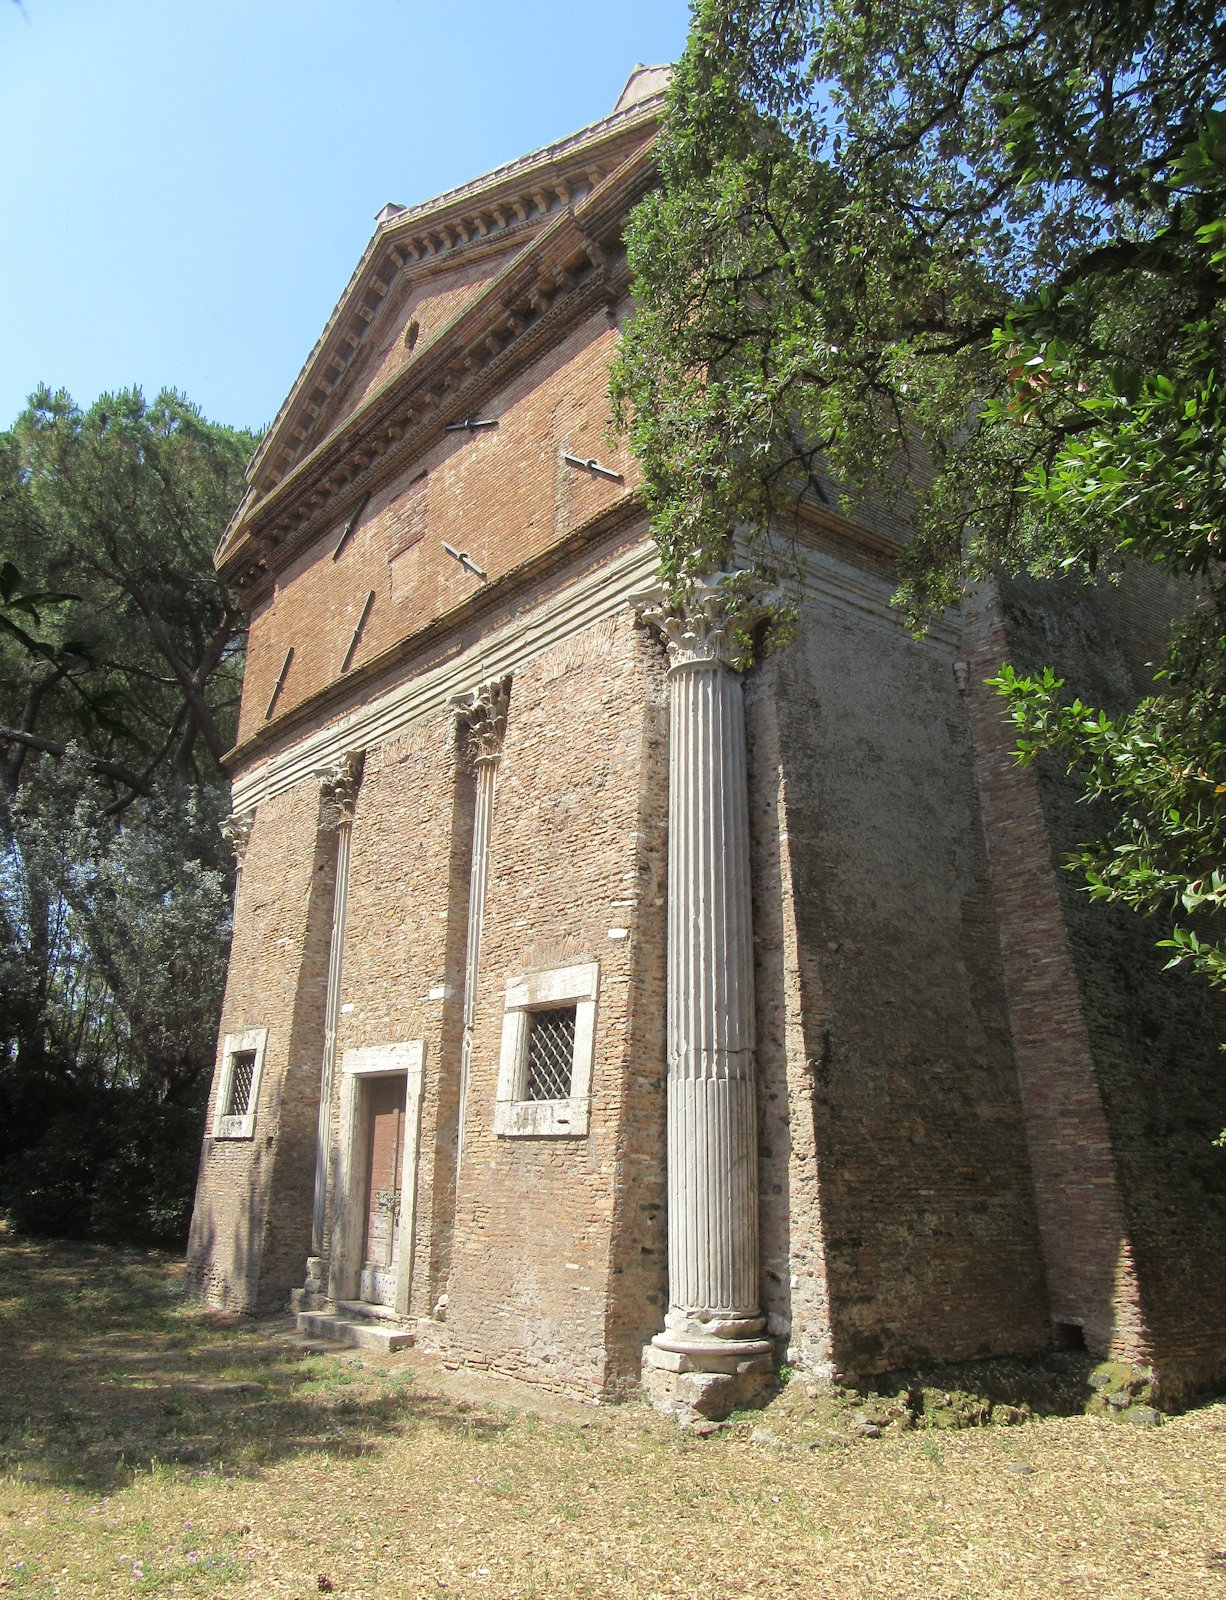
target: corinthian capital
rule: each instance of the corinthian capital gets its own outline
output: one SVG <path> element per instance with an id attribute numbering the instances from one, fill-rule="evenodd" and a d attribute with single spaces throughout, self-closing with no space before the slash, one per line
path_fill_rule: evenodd
<path id="1" fill-rule="evenodd" d="M 320 825 L 324 830 L 335 830 L 344 824 L 352 822 L 364 763 L 364 752 L 350 752 L 317 774 L 320 782 L 321 800 Z"/>
<path id="2" fill-rule="evenodd" d="M 450 700 L 450 708 L 456 722 L 463 752 L 474 767 L 497 760 L 501 753 L 506 727 L 510 688 L 510 678 L 502 678 L 481 683 L 475 689 Z"/>
<path id="3" fill-rule="evenodd" d="M 241 870 L 249 842 L 255 816 L 254 811 L 232 813 L 220 823 L 220 831 L 233 850 L 237 866 Z"/>
<path id="4" fill-rule="evenodd" d="M 740 670 L 745 664 L 733 636 L 737 627 L 753 623 L 763 612 L 763 603 L 751 590 L 752 576 L 747 570 L 711 573 L 672 588 L 661 587 L 631 600 L 641 621 L 657 628 L 665 637 L 671 669 L 700 668 Z"/>

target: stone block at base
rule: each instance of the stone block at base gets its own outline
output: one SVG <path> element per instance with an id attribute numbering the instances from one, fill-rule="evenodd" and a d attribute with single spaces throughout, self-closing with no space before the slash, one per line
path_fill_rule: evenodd
<path id="1" fill-rule="evenodd" d="M 440 1354 L 450 1349 L 450 1334 L 444 1322 L 426 1317 L 417 1317 L 414 1321 L 415 1346 L 427 1354 Z"/>
<path id="2" fill-rule="evenodd" d="M 308 1283 L 306 1287 L 291 1289 L 289 1299 L 289 1310 L 293 1314 L 310 1311 L 325 1311 L 335 1309 L 329 1303 L 325 1294 L 316 1289 L 312 1289 Z"/>
<path id="3" fill-rule="evenodd" d="M 642 1388 L 655 1409 L 675 1416 L 683 1422 L 696 1416 L 712 1420 L 721 1420 L 733 1411 L 753 1407 L 761 1403 L 776 1386 L 775 1374 L 769 1362 L 751 1364 L 758 1370 L 735 1372 L 670 1371 L 645 1358 L 641 1376 Z"/>

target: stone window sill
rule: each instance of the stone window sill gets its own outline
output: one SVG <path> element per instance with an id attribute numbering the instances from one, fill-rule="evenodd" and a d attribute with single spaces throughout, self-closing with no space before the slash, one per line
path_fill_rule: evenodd
<path id="1" fill-rule="evenodd" d="M 498 1101 L 495 1110 L 495 1135 L 505 1137 L 582 1137 L 587 1135 L 589 1127 L 590 1096 L 573 1096 L 567 1099 L 551 1101 Z"/>

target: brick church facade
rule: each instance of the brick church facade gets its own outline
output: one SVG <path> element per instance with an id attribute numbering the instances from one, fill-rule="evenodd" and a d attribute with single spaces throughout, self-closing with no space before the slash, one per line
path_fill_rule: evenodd
<path id="1" fill-rule="evenodd" d="M 215 1306 L 272 1312 L 292 1298 L 309 1324 L 431 1344 L 466 1362 L 594 1399 L 620 1397 L 641 1380 L 659 1404 L 714 1410 L 743 1398 L 783 1359 L 818 1375 L 848 1375 L 1071 1344 L 1153 1369 L 1171 1400 L 1226 1373 L 1226 1154 L 1211 1145 L 1226 1116 L 1213 997 L 1179 973 L 1160 976 L 1152 926 L 1087 904 L 1058 861 L 1092 824 L 1057 770 L 1019 771 L 986 678 L 1002 662 L 1057 665 L 1089 701 L 1120 706 L 1143 690 L 1171 601 L 1151 577 L 1073 594 L 1024 580 L 985 589 L 918 642 L 889 605 L 904 527 L 882 512 L 853 518 L 816 504 L 792 532 L 805 574 L 797 638 L 744 673 L 730 654 L 730 599 L 717 574 L 683 594 L 662 592 L 633 460 L 608 431 L 607 369 L 633 297 L 620 231 L 651 182 L 664 72 L 638 68 L 610 117 L 425 205 L 384 208 L 367 251 L 259 452 L 216 562 L 251 610 L 229 829 L 239 863 L 233 945 L 188 1254 L 190 1291 Z"/>

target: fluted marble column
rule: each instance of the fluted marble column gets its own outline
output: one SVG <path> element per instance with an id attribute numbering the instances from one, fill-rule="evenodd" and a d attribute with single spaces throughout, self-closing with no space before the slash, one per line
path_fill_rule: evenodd
<path id="1" fill-rule="evenodd" d="M 719 585 L 718 575 L 643 611 L 668 641 L 670 726 L 667 995 L 667 1175 L 670 1303 L 665 1328 L 644 1354 L 647 1366 L 675 1373 L 747 1374 L 771 1365 L 760 1312 L 752 922 L 747 781 L 742 690 L 729 634 L 738 600 Z"/>

